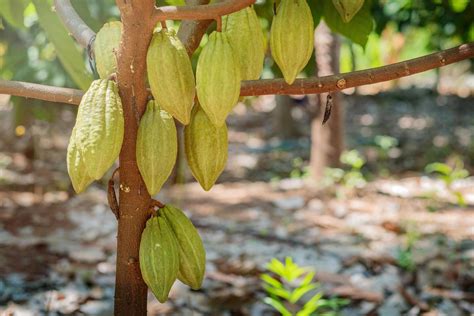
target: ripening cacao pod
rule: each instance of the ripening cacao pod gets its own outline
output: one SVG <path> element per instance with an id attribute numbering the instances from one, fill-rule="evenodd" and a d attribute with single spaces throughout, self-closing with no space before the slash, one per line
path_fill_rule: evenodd
<path id="1" fill-rule="evenodd" d="M 119 47 L 121 41 L 122 23 L 118 21 L 115 21 L 104 24 L 97 34 L 94 43 L 94 52 L 97 71 L 101 79 L 108 79 L 110 75 L 117 71 L 117 62 L 115 54 Z"/>
<path id="2" fill-rule="evenodd" d="M 154 34 L 147 54 L 147 69 L 150 86 L 153 96 L 159 105 L 184 125 L 189 123 L 190 118 L 195 96 L 195 80 L 191 62 L 184 46 L 178 38 L 173 30 L 162 29 Z"/>
<path id="3" fill-rule="evenodd" d="M 306 65 L 311 57 L 314 46 L 314 23 L 310 8 L 305 0 L 281 0 L 272 23 L 271 29 L 270 40 L 271 52 L 274 59 L 282 72 L 286 82 L 291 85 Z"/>
<path id="4" fill-rule="evenodd" d="M 241 77 L 240 72 L 240 65 L 237 54 L 235 54 L 228 37 L 225 33 L 214 31 L 209 37 L 209 41 L 203 49 L 199 58 L 197 66 L 196 83 L 197 95 L 202 108 L 209 118 L 210 121 L 217 127 L 222 127 L 225 123 L 226 118 L 236 104 L 239 98 Z"/>
<path id="5" fill-rule="evenodd" d="M 166 219 L 160 216 L 154 216 L 146 222 L 146 226 L 141 237 L 139 253 L 139 260 L 142 277 L 145 282 L 159 301 L 163 304 L 168 298 L 169 292 L 177 277 L 179 266 L 179 245 L 173 232 Z"/>
<path id="6" fill-rule="evenodd" d="M 105 79 L 94 80 L 80 102 L 75 128 L 75 136 L 79 150 L 80 150 L 88 173 L 91 177 L 97 180 L 101 178 L 104 174 L 113 164 L 120 152 L 123 140 L 124 132 L 124 120 L 121 100 L 118 91 L 117 84 L 113 81 Z"/>
<path id="7" fill-rule="evenodd" d="M 203 110 L 196 105 L 192 115 L 191 122 L 184 130 L 185 138 L 185 151 L 188 163 L 194 177 L 206 191 L 210 190 L 224 169 L 227 161 L 228 153 L 228 136 L 227 127 L 225 124 L 219 127 L 214 126 Z"/>
<path id="8" fill-rule="evenodd" d="M 259 78 L 263 69 L 265 54 L 265 40 L 259 20 L 253 6 L 251 6 L 231 14 L 223 18 L 223 31 L 227 34 L 233 48 L 239 59 L 240 64 L 241 80 L 255 80 Z"/>
<path id="9" fill-rule="evenodd" d="M 68 173 L 72 183 L 74 190 L 78 193 L 82 192 L 92 183 L 94 179 L 87 173 L 87 169 L 82 155 L 78 147 L 76 142 L 75 129 L 73 129 L 69 142 L 67 150 L 67 167 Z"/>
<path id="10" fill-rule="evenodd" d="M 346 23 L 350 22 L 353 18 L 359 11 L 362 7 L 364 3 L 364 0 L 332 0 L 334 5 L 336 8 L 343 21 Z"/>
<path id="11" fill-rule="evenodd" d="M 196 290 L 200 288 L 204 277 L 206 260 L 206 255 L 203 243 L 197 230 L 192 223 L 182 211 L 174 206 L 167 205 L 159 211 L 167 221 L 174 233 L 179 245 L 179 266 L 178 279 L 185 284 Z"/>
<path id="12" fill-rule="evenodd" d="M 141 119 L 138 131 L 136 150 L 136 155 L 138 167 L 146 185 L 148 192 L 153 195 L 159 192 L 162 186 L 171 174 L 176 161 L 178 144 L 177 143 L 177 133 L 174 120 L 166 111 L 162 110 L 156 102 L 150 101 L 144 114 Z"/>

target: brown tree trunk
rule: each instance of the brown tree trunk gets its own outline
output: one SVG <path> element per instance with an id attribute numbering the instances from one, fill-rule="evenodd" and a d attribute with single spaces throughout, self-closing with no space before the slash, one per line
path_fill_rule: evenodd
<path id="1" fill-rule="evenodd" d="M 296 121 L 292 115 L 292 109 L 295 105 L 294 106 L 294 101 L 290 96 L 284 95 L 275 95 L 276 106 L 272 113 L 273 129 L 276 136 L 282 139 L 289 139 L 297 137 L 299 133 L 296 125 Z"/>
<path id="2" fill-rule="evenodd" d="M 148 95 L 145 84 L 146 54 L 152 35 L 153 25 L 151 21 L 150 14 L 154 8 L 154 0 L 137 0 L 133 1 L 117 0 L 117 5 L 120 9 L 123 24 L 122 43 L 117 56 L 118 62 L 117 80 L 123 105 L 125 124 L 125 132 L 123 145 L 120 157 L 120 188 L 117 251 L 115 296 L 115 315 L 147 315 L 147 287 L 142 278 L 139 265 L 139 246 L 142 232 L 144 228 L 148 217 L 151 198 L 147 191 L 138 169 L 136 159 L 136 140 L 139 121 L 145 109 Z"/>
<path id="3" fill-rule="evenodd" d="M 326 105 L 328 93 L 317 95 L 315 105 L 318 110 L 312 121 L 312 135 L 311 158 L 310 165 L 312 178 L 318 182 L 324 177 L 324 168 L 340 166 L 340 156 L 344 148 L 344 113 L 341 104 L 341 93 L 332 93 L 333 101 L 333 105 L 331 117 L 323 127 L 322 122 L 324 115 L 324 110 Z M 333 34 L 327 26 L 322 22 L 315 31 L 315 45 L 317 69 L 317 76 L 325 76 L 339 73 L 340 40 L 337 36 Z"/>

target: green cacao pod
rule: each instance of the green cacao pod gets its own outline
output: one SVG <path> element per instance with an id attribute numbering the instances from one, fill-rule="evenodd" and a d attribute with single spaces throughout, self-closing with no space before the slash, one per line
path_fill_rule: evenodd
<path id="1" fill-rule="evenodd" d="M 171 288 L 177 277 L 179 266 L 179 246 L 175 236 L 171 228 L 165 218 L 159 216 L 155 216 L 147 221 L 146 227 L 143 232 L 141 237 L 139 253 L 139 259 L 140 267 L 143 279 L 159 301 L 163 303 L 167 300 Z"/>
<path id="2" fill-rule="evenodd" d="M 209 37 L 209 41 L 203 49 L 199 58 L 197 66 L 196 83 L 197 94 L 202 108 L 208 116 L 211 122 L 217 127 L 223 126 L 228 115 L 236 104 L 239 98 L 241 77 L 240 72 L 240 64 L 238 58 L 231 45 L 227 34 L 215 31 Z"/>
<path id="3" fill-rule="evenodd" d="M 138 167 L 146 185 L 148 192 L 153 195 L 159 192 L 162 186 L 171 174 L 176 161 L 178 144 L 177 143 L 177 133 L 174 120 L 166 111 L 162 110 L 156 102 L 150 101 L 147 106 L 146 111 L 140 121 L 137 138 L 136 155 Z"/>
<path id="4" fill-rule="evenodd" d="M 119 47 L 121 39 L 122 23 L 117 21 L 104 24 L 97 34 L 94 44 L 94 52 L 97 71 L 101 79 L 108 79 L 110 75 L 117 71 L 117 62 L 115 54 Z"/>
<path id="5" fill-rule="evenodd" d="M 210 190 L 224 169 L 227 161 L 228 153 L 228 136 L 227 127 L 225 123 L 221 127 L 217 127 L 212 124 L 205 112 L 196 105 L 192 116 L 191 123 L 184 129 L 185 139 L 185 151 L 188 163 L 194 177 L 206 191 Z"/>
<path id="6" fill-rule="evenodd" d="M 359 11 L 362 7 L 364 3 L 364 0 L 332 0 L 334 5 L 335 6 L 343 21 L 346 23 L 350 22 L 353 18 Z"/>
<path id="7" fill-rule="evenodd" d="M 197 230 L 192 223 L 180 209 L 170 205 L 166 205 L 163 209 L 159 209 L 164 218 L 165 217 L 174 233 L 179 245 L 179 257 L 180 261 L 178 275 L 178 279 L 185 284 L 196 290 L 200 288 L 202 283 L 205 272 L 206 255 L 203 243 Z"/>
<path id="8" fill-rule="evenodd" d="M 259 20 L 253 6 L 251 6 L 224 17 L 223 22 L 223 31 L 227 34 L 231 44 L 239 58 L 241 77 L 242 80 L 255 80 L 259 78 L 263 69 L 265 54 L 265 40 Z"/>
<path id="9" fill-rule="evenodd" d="M 311 57 L 314 46 L 314 23 L 310 8 L 305 0 L 281 0 L 271 26 L 270 43 L 272 55 L 282 72 L 286 82 L 291 85 L 306 65 Z"/>
<path id="10" fill-rule="evenodd" d="M 82 155 L 89 175 L 96 180 L 100 179 L 104 174 L 112 165 L 117 158 L 120 152 L 123 140 L 124 132 L 124 120 L 121 100 L 118 91 L 117 84 L 113 81 L 105 79 L 100 79 L 94 81 L 83 97 L 80 103 L 75 127 L 77 144 Z"/>
<path id="11" fill-rule="evenodd" d="M 184 46 L 178 38 L 173 30 L 162 29 L 155 33 L 148 50 L 147 57 L 147 65 L 148 77 L 152 93 L 155 99 L 160 106 L 178 120 L 185 125 L 189 123 L 191 112 L 194 103 L 195 93 L 195 80 L 191 62 Z"/>
<path id="12" fill-rule="evenodd" d="M 87 169 L 84 160 L 76 142 L 76 135 L 75 129 L 73 129 L 69 142 L 67 150 L 67 169 L 74 189 L 77 193 L 81 193 L 92 183 L 94 179 L 87 174 Z"/>

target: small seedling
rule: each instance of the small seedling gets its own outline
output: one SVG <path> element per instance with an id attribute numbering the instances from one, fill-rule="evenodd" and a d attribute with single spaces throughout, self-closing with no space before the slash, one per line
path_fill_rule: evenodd
<path id="1" fill-rule="evenodd" d="M 270 261 L 267 265 L 267 270 L 271 273 L 265 273 L 261 275 L 263 286 L 268 296 L 264 300 L 265 303 L 271 306 L 284 316 L 335 315 L 341 306 L 348 304 L 347 300 L 335 298 L 323 299 L 323 293 L 320 289 L 320 284 L 313 281 L 315 273 L 307 268 L 303 268 L 293 262 L 292 258 L 287 257 L 284 263 L 275 258 Z"/>

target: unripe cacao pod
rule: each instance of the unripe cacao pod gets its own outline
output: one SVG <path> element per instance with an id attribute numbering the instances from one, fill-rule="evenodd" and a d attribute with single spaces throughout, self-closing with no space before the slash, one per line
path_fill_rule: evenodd
<path id="1" fill-rule="evenodd" d="M 228 153 L 228 136 L 227 127 L 225 124 L 219 127 L 214 126 L 203 110 L 196 105 L 192 115 L 191 122 L 184 130 L 185 138 L 185 151 L 188 163 L 194 177 L 206 191 L 210 190 L 224 169 L 227 161 Z"/>
<path id="2" fill-rule="evenodd" d="M 147 221 L 146 226 L 141 237 L 139 253 L 139 260 L 142 277 L 145 282 L 159 301 L 163 303 L 167 300 L 171 288 L 177 277 L 179 266 L 179 245 L 173 232 L 166 219 L 160 216 L 155 216 Z"/>
<path id="3" fill-rule="evenodd" d="M 311 57 L 314 46 L 314 23 L 310 8 L 305 0 L 281 0 L 271 26 L 270 43 L 272 56 L 282 72 L 286 82 L 291 85 L 298 75 L 304 68 Z"/>
<path id="4" fill-rule="evenodd" d="M 150 86 L 153 96 L 159 105 L 184 125 L 189 123 L 191 112 L 194 103 L 195 93 L 195 80 L 191 62 L 184 46 L 175 34 L 173 30 L 162 29 L 154 34 L 147 54 L 147 69 Z"/>
<path id="5" fill-rule="evenodd" d="M 141 119 L 138 131 L 136 150 L 136 155 L 138 167 L 146 185 L 148 192 L 152 195 L 157 194 L 170 175 L 176 162 L 178 144 L 177 143 L 177 133 L 174 120 L 166 111 L 162 110 L 156 102 L 150 101 L 144 114 Z"/>
<path id="6" fill-rule="evenodd" d="M 364 3 L 364 0 L 332 0 L 334 5 L 335 6 L 343 21 L 346 23 L 350 22 L 353 18 L 359 11 L 362 7 Z"/>
<path id="7" fill-rule="evenodd" d="M 178 275 L 178 279 L 185 284 L 196 290 L 200 288 L 201 286 L 205 271 L 206 257 L 204 246 L 198 232 L 192 223 L 182 211 L 174 206 L 166 205 L 164 208 L 160 209 L 160 213 L 165 217 L 174 233 L 179 245 L 179 259 L 180 259 Z"/>
<path id="8" fill-rule="evenodd" d="M 250 6 L 224 17 L 223 20 L 223 31 L 227 34 L 233 48 L 239 59 L 241 76 L 241 80 L 255 80 L 259 78 L 263 69 L 265 54 L 265 40 L 259 20 L 253 6 Z"/>
<path id="9" fill-rule="evenodd" d="M 117 71 L 117 67 L 116 52 L 120 46 L 122 27 L 122 23 L 118 21 L 115 21 L 104 24 L 97 34 L 94 43 L 94 52 L 97 71 L 101 79 L 108 79 L 110 75 Z"/>
<path id="10" fill-rule="evenodd" d="M 67 167 L 68 173 L 72 183 L 74 190 L 78 193 L 82 192 L 92 183 L 94 179 L 87 173 L 87 169 L 84 160 L 76 142 L 75 129 L 73 129 L 69 142 L 67 150 Z"/>
<path id="11" fill-rule="evenodd" d="M 75 127 L 77 144 L 82 155 L 89 175 L 96 180 L 100 179 L 104 174 L 112 165 L 117 158 L 120 152 L 123 140 L 124 132 L 124 120 L 121 100 L 118 91 L 117 84 L 113 81 L 105 79 L 100 79 L 94 81 L 83 97 L 80 103 Z"/>
<path id="12" fill-rule="evenodd" d="M 241 77 L 240 72 L 240 64 L 238 58 L 231 45 L 227 34 L 215 31 L 209 36 L 209 40 L 203 49 L 199 58 L 197 66 L 196 83 L 197 94 L 202 108 L 208 116 L 210 121 L 217 127 L 223 126 L 228 115 L 236 104 L 239 98 Z"/>

